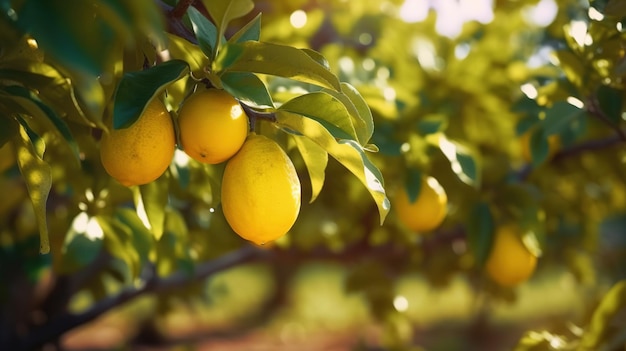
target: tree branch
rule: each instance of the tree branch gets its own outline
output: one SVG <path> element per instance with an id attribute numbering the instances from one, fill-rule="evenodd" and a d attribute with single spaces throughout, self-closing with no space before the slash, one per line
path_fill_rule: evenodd
<path id="1" fill-rule="evenodd" d="M 8 341 L 7 350 L 33 350 L 57 338 L 61 335 L 70 330 L 93 320 L 110 310 L 147 293 L 158 293 L 188 284 L 240 264 L 264 259 L 268 256 L 267 252 L 252 246 L 248 246 L 205 263 L 197 265 L 192 275 L 181 271 L 164 278 L 156 278 L 139 287 L 124 290 L 117 294 L 94 304 L 91 308 L 83 312 L 74 314 L 66 314 L 50 321 L 44 325 L 34 329 L 26 336 L 22 338 L 15 338 Z"/>
<path id="2" fill-rule="evenodd" d="M 197 40 L 195 36 L 184 24 L 182 18 L 187 9 L 193 2 L 193 0 L 180 0 L 174 8 L 161 0 L 156 0 L 157 4 L 161 9 L 165 16 L 167 23 L 167 30 L 171 33 L 185 39 L 194 44 L 197 44 Z M 183 13 L 179 15 L 176 11 L 183 11 L 183 6 L 186 6 Z M 185 4 L 189 3 L 189 5 Z"/>
<path id="3" fill-rule="evenodd" d="M 182 18 L 187 11 L 188 8 L 193 4 L 195 0 L 179 0 L 175 6 L 170 13 L 171 17 L 179 19 Z"/>

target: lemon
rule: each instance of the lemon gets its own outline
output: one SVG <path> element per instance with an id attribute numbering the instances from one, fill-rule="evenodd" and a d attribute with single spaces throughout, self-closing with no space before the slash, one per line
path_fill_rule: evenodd
<path id="1" fill-rule="evenodd" d="M 280 146 L 272 140 L 264 136 L 251 133 L 237 154 L 227 161 L 224 171 L 221 190 L 223 212 L 227 221 L 233 230 L 243 238 L 259 245 L 265 244 L 281 237 L 286 234 L 296 221 L 300 210 L 301 200 L 301 186 L 294 165 Z"/>
<path id="2" fill-rule="evenodd" d="M 113 129 L 108 133 L 104 133 L 101 141 L 100 150 L 101 161 L 108 174 L 125 186 L 139 185 L 148 183 L 153 181 L 162 175 L 168 167 L 173 157 L 175 149 L 175 134 L 174 127 L 171 117 L 163 103 L 157 99 L 153 99 L 139 118 L 129 128 L 119 129 Z"/>
<path id="3" fill-rule="evenodd" d="M 447 214 L 447 196 L 445 191 L 435 178 L 429 176 L 421 178 L 421 184 L 420 191 L 417 198 L 414 202 L 410 201 L 407 191 L 404 189 L 400 189 L 397 194 L 394 205 L 399 220 L 408 228 L 413 231 L 420 232 L 428 232 L 438 227 L 443 221 Z"/>
<path id="4" fill-rule="evenodd" d="M 202 163 L 215 164 L 225 161 L 234 155 L 242 147 L 248 132 L 248 122 L 247 117 L 237 100 L 223 90 L 213 89 L 206 89 L 192 94 L 183 104 L 179 111 L 178 122 L 180 133 L 180 140 L 183 150 L 192 158 Z"/>
<path id="5" fill-rule="evenodd" d="M 506 225 L 500 227 L 496 230 L 493 245 L 485 267 L 488 274 L 495 282 L 503 286 L 510 287 L 520 284 L 530 278 L 536 267 L 537 261 L 537 257 L 531 253 L 521 240 L 517 227 L 513 225 Z"/>

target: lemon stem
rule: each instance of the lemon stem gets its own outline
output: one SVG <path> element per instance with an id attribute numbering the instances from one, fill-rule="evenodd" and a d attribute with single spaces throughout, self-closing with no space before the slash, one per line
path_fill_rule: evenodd
<path id="1" fill-rule="evenodd" d="M 258 111 L 240 101 L 240 104 L 248 117 L 249 121 L 250 131 L 255 131 L 256 120 L 259 119 L 266 120 L 272 122 L 277 122 L 276 116 L 274 112 L 264 112 Z"/>

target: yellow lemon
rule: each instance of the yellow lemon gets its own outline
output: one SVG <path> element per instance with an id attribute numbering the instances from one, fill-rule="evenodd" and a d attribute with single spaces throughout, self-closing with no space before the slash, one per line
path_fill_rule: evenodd
<path id="1" fill-rule="evenodd" d="M 107 173 L 125 186 L 139 185 L 148 183 L 153 181 L 162 175 L 168 167 L 174 155 L 176 141 L 174 127 L 171 117 L 163 103 L 157 99 L 153 99 L 147 106 L 142 115 L 128 128 L 112 130 L 108 133 L 104 133 L 101 141 L 100 150 L 101 161 Z"/>
<path id="2" fill-rule="evenodd" d="M 531 253 L 522 241 L 517 228 L 512 225 L 506 225 L 500 227 L 496 230 L 493 245 L 485 267 L 488 274 L 495 282 L 503 286 L 510 287 L 520 284 L 530 278 L 536 267 L 537 261 L 537 257 Z"/>
<path id="3" fill-rule="evenodd" d="M 400 221 L 409 229 L 418 232 L 428 232 L 438 227 L 443 221 L 447 214 L 447 196 L 445 191 L 434 177 L 422 177 L 419 195 L 415 201 L 411 202 L 405 189 L 401 189 L 396 196 L 394 206 Z"/>
<path id="4" fill-rule="evenodd" d="M 260 245 L 276 240 L 286 234 L 296 221 L 300 210 L 301 200 L 301 186 L 294 165 L 280 146 L 272 140 L 264 136 L 252 133 L 246 140 L 239 152 L 227 162 L 224 170 L 221 191 L 223 212 L 227 221 L 233 230 L 243 238 Z"/>
<path id="5" fill-rule="evenodd" d="M 195 93 L 185 101 L 179 111 L 178 122 L 180 133 L 180 140 L 183 150 L 192 158 L 202 163 L 215 164 L 225 161 L 234 155 L 242 147 L 248 132 L 248 122 L 247 117 L 237 100 L 223 90 L 213 89 L 207 89 Z"/>

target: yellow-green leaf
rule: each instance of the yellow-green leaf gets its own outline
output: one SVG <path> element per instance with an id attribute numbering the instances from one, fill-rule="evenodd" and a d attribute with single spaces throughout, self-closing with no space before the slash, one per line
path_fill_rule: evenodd
<path id="1" fill-rule="evenodd" d="M 26 183 L 30 199 L 34 208 L 38 224 L 40 237 L 40 251 L 42 254 L 49 253 L 50 249 L 46 212 L 46 204 L 49 192 L 51 188 L 51 173 L 50 166 L 38 155 L 37 148 L 33 143 L 24 125 L 20 125 L 19 129 L 19 133 L 15 141 L 18 166 L 23 177 Z M 34 142 L 43 145 L 43 141 L 36 141 Z"/>
<path id="2" fill-rule="evenodd" d="M 320 146 L 307 137 L 294 135 L 293 138 L 300 153 L 306 165 L 310 179 L 312 188 L 310 203 L 314 202 L 321 191 L 325 180 L 325 172 L 328 161 L 328 153 Z"/>

